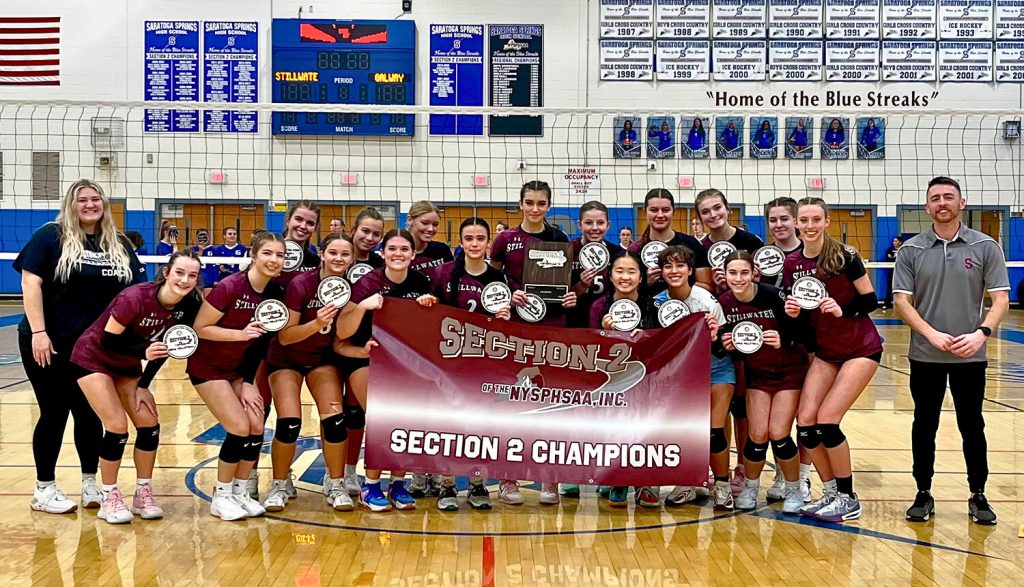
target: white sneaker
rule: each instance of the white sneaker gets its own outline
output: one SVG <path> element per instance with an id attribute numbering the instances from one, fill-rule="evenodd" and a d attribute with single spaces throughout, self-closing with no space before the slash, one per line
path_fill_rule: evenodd
<path id="1" fill-rule="evenodd" d="M 225 490 L 216 490 L 213 498 L 211 502 L 210 513 L 224 521 L 232 521 L 241 520 L 247 518 L 247 512 L 234 498 L 229 488 Z"/>
<path id="2" fill-rule="evenodd" d="M 254 468 L 250 473 L 246 485 L 246 489 L 250 498 L 254 500 L 259 500 L 259 491 L 258 487 L 259 481 L 259 472 Z"/>
<path id="3" fill-rule="evenodd" d="M 358 496 L 361 490 L 361 486 L 358 477 L 359 476 L 355 473 L 344 475 L 343 481 L 343 485 L 349 495 L 353 497 Z"/>
<path id="4" fill-rule="evenodd" d="M 803 484 L 802 481 L 799 485 L 793 486 L 786 486 L 784 494 L 782 509 L 784 513 L 794 514 L 799 513 L 804 503 L 804 499 L 801 488 Z"/>
<path id="5" fill-rule="evenodd" d="M 334 480 L 330 479 L 328 475 L 324 475 L 323 491 L 326 502 L 336 511 L 350 511 L 354 510 L 354 502 L 344 486 L 343 479 L 338 479 Z"/>
<path id="6" fill-rule="evenodd" d="M 104 498 L 104 497 L 94 477 L 83 478 L 82 485 L 81 503 L 83 507 L 88 509 L 99 508 Z"/>
<path id="7" fill-rule="evenodd" d="M 815 517 L 817 512 L 825 507 L 835 499 L 837 492 L 833 489 L 826 487 L 821 498 L 805 506 L 799 510 L 799 513 L 804 516 Z"/>
<path id="8" fill-rule="evenodd" d="M 734 508 L 734 501 L 730 485 L 721 485 L 717 484 L 711 489 L 711 497 L 713 501 L 714 510 L 719 511 L 732 511 Z"/>
<path id="9" fill-rule="evenodd" d="M 809 477 L 800 477 L 800 489 L 803 500 L 805 504 L 810 503 L 812 498 L 811 489 L 811 481 Z"/>
<path id="10" fill-rule="evenodd" d="M 735 498 L 734 507 L 743 510 L 752 510 L 756 508 L 758 495 L 760 486 L 759 482 L 755 480 L 747 479 L 739 495 Z"/>
<path id="11" fill-rule="evenodd" d="M 264 504 L 265 510 L 271 512 L 278 512 L 284 510 L 288 503 L 288 499 L 285 482 L 281 480 L 274 480 Z"/>
<path id="12" fill-rule="evenodd" d="M 783 500 L 786 487 L 786 482 L 781 470 L 777 468 L 775 476 L 772 484 L 768 489 L 766 493 L 768 503 Z"/>
<path id="13" fill-rule="evenodd" d="M 246 516 L 251 518 L 263 516 L 266 513 L 266 509 L 257 501 L 250 496 L 246 490 L 237 494 L 233 494 L 234 501 L 246 512 Z"/>
<path id="14" fill-rule="evenodd" d="M 686 486 L 676 486 L 669 494 L 666 498 L 665 503 L 670 506 L 681 506 L 689 502 L 695 501 L 697 498 L 697 493 L 694 487 Z"/>
<path id="15" fill-rule="evenodd" d="M 412 473 L 411 479 L 407 487 L 407 489 L 412 497 L 423 497 L 426 495 L 428 479 L 426 473 Z"/>
<path id="16" fill-rule="evenodd" d="M 63 492 L 54 483 L 41 488 L 37 486 L 34 492 L 30 506 L 33 510 L 56 514 L 70 513 L 75 512 L 78 506 L 73 501 L 69 500 Z"/>
<path id="17" fill-rule="evenodd" d="M 542 487 L 539 498 L 539 503 L 543 505 L 557 505 L 560 501 L 560 497 L 558 491 L 558 483 L 542 483 Z"/>
<path id="18" fill-rule="evenodd" d="M 509 505 L 522 505 L 524 501 L 518 482 L 514 480 L 501 480 L 499 486 L 499 501 L 504 504 Z"/>
<path id="19" fill-rule="evenodd" d="M 294 481 L 295 477 L 291 469 L 289 469 L 288 476 L 285 480 L 285 489 L 289 500 L 290 499 L 297 499 L 297 490 L 294 485 Z"/>
<path id="20" fill-rule="evenodd" d="M 97 515 L 98 519 L 104 520 L 111 524 L 122 524 L 132 522 L 134 516 L 128 509 L 124 503 L 121 493 L 116 488 L 109 492 L 102 502 Z"/>

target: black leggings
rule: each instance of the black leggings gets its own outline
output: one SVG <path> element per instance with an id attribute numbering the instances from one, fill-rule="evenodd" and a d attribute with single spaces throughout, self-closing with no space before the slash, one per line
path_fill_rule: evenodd
<path id="1" fill-rule="evenodd" d="M 930 490 L 934 471 L 936 445 L 935 440 L 948 380 L 956 414 L 957 425 L 960 431 L 970 490 L 974 492 L 983 492 L 988 477 L 987 450 L 982 409 L 986 382 L 985 373 L 987 362 L 975 362 L 950 364 L 922 362 L 910 360 L 910 391 L 915 404 L 912 434 L 913 474 L 919 490 Z"/>
<path id="2" fill-rule="evenodd" d="M 74 416 L 74 439 L 83 474 L 96 474 L 103 431 L 102 423 L 89 404 L 76 379 L 79 372 L 69 361 L 73 345 L 54 345 L 57 354 L 51 356 L 51 364 L 45 368 L 40 367 L 32 356 L 31 335 L 19 334 L 19 345 L 23 366 L 33 388 L 39 408 L 40 416 L 34 428 L 32 446 L 38 481 L 55 481 L 55 470 L 69 414 Z"/>

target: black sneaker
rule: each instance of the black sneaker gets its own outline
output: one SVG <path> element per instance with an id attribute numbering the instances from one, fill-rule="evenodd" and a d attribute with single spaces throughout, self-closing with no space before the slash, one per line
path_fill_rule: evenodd
<path id="1" fill-rule="evenodd" d="M 912 506 L 906 512 L 906 519 L 915 522 L 925 522 L 934 514 L 935 508 L 935 503 L 933 498 L 928 491 L 919 491 Z"/>
<path id="2" fill-rule="evenodd" d="M 478 484 L 471 484 L 467 499 L 468 502 L 473 509 L 482 510 L 491 510 L 491 504 L 489 491 L 482 482 Z"/>
<path id="3" fill-rule="evenodd" d="M 458 500 L 458 493 L 456 487 L 453 485 L 444 485 L 440 488 L 437 500 L 437 506 L 440 511 L 455 511 L 459 509 Z"/>
<path id="4" fill-rule="evenodd" d="M 980 525 L 996 525 L 996 515 L 992 510 L 984 494 L 980 493 L 974 493 L 968 501 L 969 510 L 969 514 L 973 522 Z"/>

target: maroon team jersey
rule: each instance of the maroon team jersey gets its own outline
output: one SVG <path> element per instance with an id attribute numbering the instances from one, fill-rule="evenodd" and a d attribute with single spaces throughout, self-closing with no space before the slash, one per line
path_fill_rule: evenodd
<path id="1" fill-rule="evenodd" d="M 541 233 L 530 233 L 523 230 L 520 225 L 506 230 L 496 236 L 491 249 L 491 261 L 503 263 L 503 270 L 509 285 L 514 290 L 523 290 L 523 277 L 527 245 L 534 242 L 569 242 L 568 237 L 561 231 L 548 225 Z M 565 326 L 566 322 L 565 312 L 560 304 L 547 303 L 547 316 L 537 324 L 549 326 Z M 517 312 L 512 311 L 512 320 L 522 321 Z"/>
<path id="2" fill-rule="evenodd" d="M 871 356 L 882 352 L 882 340 L 871 318 L 867 316 L 851 317 L 845 315 L 838 318 L 831 314 L 816 310 L 811 312 L 816 356 L 830 362 L 842 362 L 855 358 Z M 847 251 L 844 267 L 837 275 L 825 276 L 818 271 L 817 265 L 818 257 L 807 258 L 802 249 L 792 253 L 786 257 L 783 271 L 785 288 L 788 292 L 796 280 L 804 276 L 814 276 L 823 282 L 829 295 L 842 307 L 852 303 L 858 294 L 852 282 L 866 274 L 866 269 L 858 256 Z"/>
<path id="3" fill-rule="evenodd" d="M 158 300 L 159 285 L 152 283 L 142 283 L 128 288 L 120 292 L 101 315 L 78 340 L 74 348 L 71 359 L 76 364 L 90 371 L 104 373 L 111 376 L 134 377 L 142 374 L 141 361 L 139 357 L 119 353 L 103 347 L 102 343 L 106 324 L 111 316 L 125 328 L 123 335 L 147 344 L 162 340 L 164 333 L 170 326 L 181 323 L 191 324 L 199 308 L 190 296 L 169 311 Z"/>
<path id="4" fill-rule="evenodd" d="M 430 281 L 433 293 L 443 304 L 474 312 L 491 315 L 481 307 L 480 298 L 483 288 L 493 282 L 505 283 L 505 275 L 488 264 L 483 274 L 475 276 L 465 272 L 463 265 L 457 285 L 452 283 L 453 274 L 458 262 L 452 261 L 439 266 L 427 271 L 426 274 Z M 454 296 L 452 294 L 453 284 L 457 290 Z"/>
<path id="5" fill-rule="evenodd" d="M 307 338 L 289 345 L 283 345 L 275 335 L 271 341 L 266 362 L 271 366 L 286 368 L 293 367 L 314 368 L 324 363 L 324 357 L 331 354 L 335 327 L 333 322 L 329 326 L 316 332 Z M 319 271 L 308 271 L 293 279 L 285 292 L 284 301 L 289 310 L 300 314 L 299 324 L 305 324 L 315 320 L 318 312 L 324 306 L 316 293 L 321 280 Z"/>
<path id="6" fill-rule="evenodd" d="M 378 268 L 359 279 L 353 287 L 351 302 L 357 304 L 369 297 L 378 293 L 385 297 L 414 299 L 431 293 L 431 284 L 429 279 L 422 273 L 410 270 L 402 283 L 395 283 L 387 277 L 384 268 Z M 369 341 L 372 334 L 372 312 L 366 312 L 356 332 L 350 339 L 353 344 L 363 346 Z"/>
<path id="7" fill-rule="evenodd" d="M 454 260 L 451 250 L 447 244 L 436 241 L 430 241 L 423 251 L 416 254 L 415 258 L 410 265 L 410 269 L 421 272 L 425 272 L 430 269 L 438 267 L 443 264 Z"/>
<path id="8" fill-rule="evenodd" d="M 748 302 L 739 301 L 732 292 L 728 291 L 718 296 L 726 321 L 721 333 L 730 332 L 739 322 L 750 321 L 765 329 L 779 332 L 782 343 L 781 348 L 777 349 L 765 344 L 754 354 L 733 353 L 745 363 L 748 387 L 765 391 L 775 391 L 783 389 L 800 389 L 808 367 L 808 353 L 795 339 L 797 322 L 786 315 L 784 309 L 784 294 L 778 289 L 766 284 L 757 284 L 754 298 Z"/>
<path id="9" fill-rule="evenodd" d="M 618 244 L 604 239 L 603 243 L 609 251 L 609 265 L 596 276 L 592 285 L 583 294 L 578 294 L 576 307 L 567 311 L 568 326 L 585 328 L 592 327 L 590 323 L 590 309 L 594 302 L 602 297 L 607 288 L 611 286 L 608 280 L 611 262 L 626 251 Z M 584 270 L 579 261 L 579 253 L 583 245 L 581 237 L 570 240 L 573 247 L 572 280 L 573 287 L 581 282 L 581 275 Z"/>
<path id="10" fill-rule="evenodd" d="M 223 328 L 240 330 L 253 321 L 256 307 L 266 299 L 281 299 L 284 291 L 271 281 L 262 293 L 255 291 L 248 278 L 248 270 L 231 275 L 216 285 L 206 299 L 213 307 L 224 314 L 216 325 Z M 208 381 L 212 380 L 233 379 L 242 377 L 240 370 L 246 349 L 259 339 L 244 341 L 213 341 L 200 337 L 198 349 L 188 360 L 186 372 L 191 376 Z"/>

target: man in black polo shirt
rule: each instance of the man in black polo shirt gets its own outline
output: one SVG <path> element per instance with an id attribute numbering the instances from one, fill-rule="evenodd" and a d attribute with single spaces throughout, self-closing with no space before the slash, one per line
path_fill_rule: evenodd
<path id="1" fill-rule="evenodd" d="M 996 517 L 983 494 L 988 474 L 986 443 L 982 410 L 985 389 L 986 341 L 1007 313 L 1009 305 L 1009 284 L 1005 260 L 1000 246 L 991 237 L 962 225 L 960 215 L 966 204 L 958 183 L 948 177 L 936 177 L 927 184 L 926 211 L 933 220 L 932 228 L 906 241 L 896 259 L 893 288 L 896 312 L 912 329 L 910 348 L 910 389 L 915 405 L 912 435 L 913 474 L 919 490 L 915 502 L 906 512 L 907 520 L 926 521 L 934 512 L 934 500 L 930 493 L 935 457 L 935 438 L 948 379 L 963 444 L 971 496 L 968 502 L 970 516 L 975 523 L 989 525 L 996 524 Z M 984 295 L 988 290 L 993 303 L 988 313 L 984 313 Z"/>

